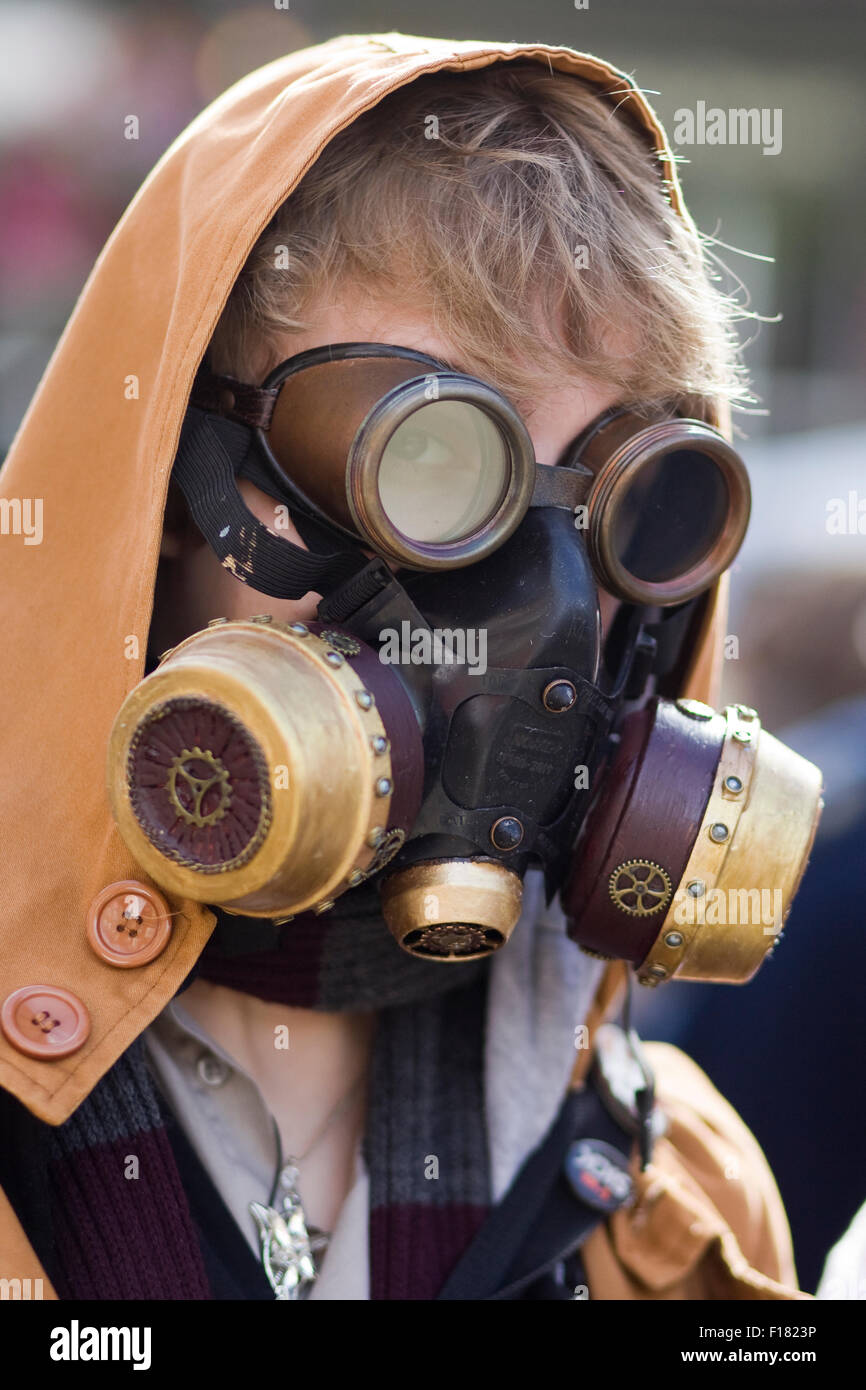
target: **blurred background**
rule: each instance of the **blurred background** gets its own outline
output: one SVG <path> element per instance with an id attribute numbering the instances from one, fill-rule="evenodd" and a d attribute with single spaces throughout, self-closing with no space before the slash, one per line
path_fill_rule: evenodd
<path id="1" fill-rule="evenodd" d="M 866 269 L 862 252 L 866 205 L 866 9 L 859 0 L 839 0 L 823 9 L 806 0 L 727 0 L 723 7 L 686 0 L 588 0 L 476 0 L 469 15 L 464 0 L 301 0 L 242 2 L 0 0 L 0 455 L 6 451 L 89 270 L 115 222 L 153 164 L 194 115 L 240 75 L 286 52 L 344 32 L 387 32 L 562 44 L 598 54 L 629 73 L 648 94 L 673 139 L 675 111 L 698 105 L 782 110 L 782 148 L 772 155 L 757 145 L 676 146 L 688 206 L 701 231 L 717 237 L 727 287 L 738 286 L 742 304 L 776 322 L 743 322 L 741 339 L 760 405 L 735 417 L 738 440 L 753 478 L 755 501 L 751 531 L 734 569 L 725 698 L 756 705 L 766 726 L 825 769 L 827 806 L 809 871 L 776 956 L 746 989 L 675 984 L 639 999 L 640 1032 L 676 1042 L 696 1058 L 753 1129 L 773 1165 L 791 1219 L 802 1286 L 813 1291 L 826 1253 L 866 1196 L 866 1131 L 862 1103 L 866 782 Z M 129 116 L 138 119 L 138 139 L 123 138 Z"/>

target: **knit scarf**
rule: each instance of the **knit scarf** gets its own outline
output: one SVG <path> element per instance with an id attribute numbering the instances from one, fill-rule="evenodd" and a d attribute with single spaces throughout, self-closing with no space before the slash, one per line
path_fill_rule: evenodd
<path id="1" fill-rule="evenodd" d="M 375 889 L 366 885 L 341 899 L 327 916 L 304 915 L 281 927 L 218 913 L 218 926 L 184 988 L 197 976 L 266 1001 L 330 1011 L 377 1009 L 379 1018 L 373 1050 L 363 1153 L 370 1177 L 370 1297 L 375 1300 L 433 1299 L 481 1224 L 491 1206 L 491 1178 L 484 1110 L 484 1025 L 490 961 L 449 964 L 419 961 L 400 950 L 382 921 Z M 166 1103 L 147 1066 L 140 1038 L 106 1074 L 66 1123 L 50 1131 L 49 1189 L 54 1195 L 53 1232 L 57 1291 L 61 1298 L 205 1299 L 213 1297 L 190 1210 L 166 1130 Z"/>

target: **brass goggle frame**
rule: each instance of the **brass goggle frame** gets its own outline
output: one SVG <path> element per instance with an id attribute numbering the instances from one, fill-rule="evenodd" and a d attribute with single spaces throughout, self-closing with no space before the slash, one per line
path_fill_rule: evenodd
<path id="1" fill-rule="evenodd" d="M 558 506 L 574 512 L 600 583 L 611 593 L 629 602 L 667 606 L 680 603 L 706 590 L 732 562 L 745 536 L 750 510 L 750 485 L 742 459 L 719 431 L 705 422 L 658 411 L 646 418 L 625 407 L 607 411 L 583 431 L 554 466 L 538 465 L 526 423 L 504 395 L 479 379 L 455 371 L 429 355 L 391 344 L 353 342 L 314 349 L 289 359 L 273 370 L 259 389 L 240 387 L 246 410 L 233 399 L 231 378 L 218 379 L 228 391 L 225 413 L 255 424 L 263 462 L 280 491 L 289 495 L 301 511 L 355 543 L 363 544 L 401 566 L 418 570 L 449 570 L 474 564 L 498 548 L 514 533 L 530 506 Z M 383 455 L 399 426 L 433 400 L 470 404 L 492 421 L 503 444 L 507 476 L 490 513 L 468 535 L 432 542 L 413 538 L 396 527 L 383 502 L 378 478 Z M 630 492 L 644 471 L 680 450 L 699 455 L 713 463 L 726 494 L 722 518 L 704 550 L 661 579 L 632 574 L 623 561 L 618 530 Z"/>
<path id="2" fill-rule="evenodd" d="M 738 453 L 717 429 L 699 420 L 660 414 L 655 420 L 639 420 L 631 411 L 613 410 L 591 424 L 573 446 L 560 468 L 577 469 L 585 478 L 584 490 L 576 505 L 585 504 L 588 513 L 587 540 L 591 563 L 602 585 L 611 593 L 629 602 L 667 606 L 692 598 L 707 589 L 734 560 L 745 537 L 751 509 L 751 491 L 747 471 Z M 675 577 L 657 581 L 635 577 L 623 564 L 616 545 L 616 520 L 628 491 L 643 470 L 680 449 L 702 455 L 714 464 L 727 491 L 727 510 L 711 546 Z"/>

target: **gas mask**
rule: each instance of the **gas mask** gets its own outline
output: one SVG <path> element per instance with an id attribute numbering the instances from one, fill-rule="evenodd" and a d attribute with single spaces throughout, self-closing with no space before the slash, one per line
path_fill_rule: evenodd
<path id="1" fill-rule="evenodd" d="M 732 446 L 711 425 L 668 412 L 605 411 L 550 466 L 539 466 L 522 417 L 496 389 L 421 353 L 392 345 L 349 343 L 301 353 L 274 370 L 260 388 L 199 372 L 173 470 L 195 522 L 225 567 L 258 592 L 286 600 L 322 593 L 316 623 L 217 619 L 167 653 L 120 707 L 108 747 L 109 794 L 118 829 L 140 865 L 164 889 L 243 917 L 285 922 L 302 912 L 326 912 L 340 895 L 373 878 L 379 887 L 383 918 L 403 949 L 425 959 L 458 962 L 485 956 L 505 944 L 520 915 L 523 876 L 530 865 L 543 868 L 549 898 L 559 891 L 572 938 L 590 953 L 629 960 L 647 985 L 674 977 L 745 982 L 775 944 L 806 862 L 820 808 L 820 772 L 761 729 L 756 713 L 739 705 L 719 714 L 695 701 L 671 699 L 710 588 L 736 555 L 747 527 L 750 499 L 746 469 Z M 283 506 L 309 549 L 293 546 L 254 518 L 239 494 L 237 479 L 246 476 Z M 622 601 L 613 626 L 601 644 L 599 586 Z"/>

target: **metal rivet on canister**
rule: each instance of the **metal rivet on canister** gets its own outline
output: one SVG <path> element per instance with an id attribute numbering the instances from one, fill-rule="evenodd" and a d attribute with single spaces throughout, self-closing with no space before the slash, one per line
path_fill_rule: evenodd
<path id="1" fill-rule="evenodd" d="M 707 721 L 714 717 L 715 712 L 710 706 L 700 701 L 685 697 L 676 700 L 676 708 L 682 713 L 693 719 Z"/>

